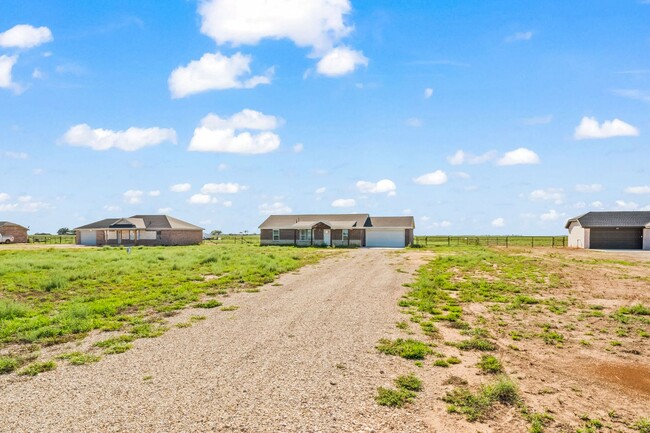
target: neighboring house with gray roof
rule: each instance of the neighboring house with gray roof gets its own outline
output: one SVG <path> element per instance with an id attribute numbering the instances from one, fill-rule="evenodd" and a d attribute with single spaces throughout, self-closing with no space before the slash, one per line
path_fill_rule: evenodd
<path id="1" fill-rule="evenodd" d="M 201 244 L 203 237 L 203 228 L 167 215 L 135 215 L 128 218 L 109 218 L 76 228 L 76 243 L 82 245 L 96 246 L 105 245 L 184 245 Z"/>
<path id="2" fill-rule="evenodd" d="M 414 217 L 410 216 L 394 217 L 373 217 L 368 214 L 308 214 L 306 215 L 271 215 L 259 226 L 261 235 L 260 239 L 261 245 L 330 246 L 391 247 L 404 247 L 413 244 Z"/>
<path id="3" fill-rule="evenodd" d="M 28 235 L 27 233 L 29 229 L 18 224 L 6 221 L 0 221 L 0 234 L 4 236 L 13 236 L 14 240 L 12 241 L 15 243 L 28 243 Z"/>
<path id="4" fill-rule="evenodd" d="M 569 219 L 565 226 L 569 231 L 568 246 L 576 248 L 599 249 L 636 249 L 650 250 L 650 211 L 599 211 L 595 212 L 589 212 L 583 215 Z"/>

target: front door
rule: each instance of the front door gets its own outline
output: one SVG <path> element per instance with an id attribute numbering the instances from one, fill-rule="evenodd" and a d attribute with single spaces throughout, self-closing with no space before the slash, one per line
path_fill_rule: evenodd
<path id="1" fill-rule="evenodd" d="M 326 229 L 323 232 L 323 241 L 325 245 L 330 245 L 331 239 L 331 234 L 330 230 Z"/>

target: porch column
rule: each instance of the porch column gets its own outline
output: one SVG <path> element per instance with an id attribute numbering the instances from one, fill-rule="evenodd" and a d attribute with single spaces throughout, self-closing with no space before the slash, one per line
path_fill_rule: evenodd
<path id="1" fill-rule="evenodd" d="M 298 245 L 297 244 L 297 230 L 294 229 L 293 232 L 294 242 L 294 246 Z"/>
<path id="2" fill-rule="evenodd" d="M 310 229 L 310 245 L 313 246 L 314 229 Z"/>

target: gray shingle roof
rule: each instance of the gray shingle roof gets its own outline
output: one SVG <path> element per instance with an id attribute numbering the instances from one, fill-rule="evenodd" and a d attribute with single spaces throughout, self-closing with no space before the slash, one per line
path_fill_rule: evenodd
<path id="1" fill-rule="evenodd" d="M 564 228 L 568 228 L 571 222 L 577 221 L 581 226 L 586 228 L 609 227 L 619 227 L 642 228 L 650 224 L 650 211 L 592 211 L 580 216 L 569 219 Z"/>
<path id="2" fill-rule="evenodd" d="M 294 229 L 309 228 L 320 222 L 327 224 L 333 229 L 350 228 L 366 228 L 370 227 L 383 228 L 415 228 L 414 220 L 412 216 L 397 217 L 371 217 L 367 214 L 309 214 L 307 215 L 271 215 L 258 227 L 261 229 Z"/>
<path id="3" fill-rule="evenodd" d="M 320 222 L 326 223 L 328 226 L 339 225 L 342 223 L 348 224 L 352 227 L 363 227 L 369 216 L 368 214 L 302 214 L 300 215 L 271 215 L 258 227 L 261 229 L 283 229 L 296 228 L 295 225 L 298 224 L 298 228 L 309 228 L 301 226 L 306 225 L 310 227 Z"/>
<path id="4" fill-rule="evenodd" d="M 414 218 L 411 216 L 389 217 L 379 217 L 371 216 L 369 220 L 370 225 L 366 227 L 381 228 L 397 228 L 414 229 L 415 227 Z"/>
<path id="5" fill-rule="evenodd" d="M 109 218 L 75 228 L 78 229 L 98 229 L 137 228 L 139 229 L 144 228 L 150 230 L 205 230 L 201 227 L 197 226 L 167 215 L 135 215 L 128 218 Z"/>

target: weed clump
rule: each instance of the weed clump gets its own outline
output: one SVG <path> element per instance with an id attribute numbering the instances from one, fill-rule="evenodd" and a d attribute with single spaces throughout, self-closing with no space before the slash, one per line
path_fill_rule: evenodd
<path id="1" fill-rule="evenodd" d="M 222 305 L 222 303 L 216 300 L 209 300 L 209 301 L 197 303 L 194 307 L 199 308 L 209 309 L 218 307 Z"/>
<path id="2" fill-rule="evenodd" d="M 74 352 L 66 354 L 57 356 L 58 359 L 62 359 L 67 360 L 72 365 L 82 365 L 90 363 L 98 362 L 101 358 L 100 356 L 78 352 Z"/>
<path id="3" fill-rule="evenodd" d="M 492 351 L 496 350 L 496 345 L 490 341 L 480 338 L 474 337 L 473 339 L 465 340 L 455 344 L 459 349 L 464 350 Z"/>
<path id="4" fill-rule="evenodd" d="M 389 355 L 399 356 L 406 359 L 423 359 L 432 352 L 431 348 L 423 342 L 411 339 L 399 339 L 399 338 L 393 341 L 386 339 L 381 339 L 376 347 L 382 353 Z"/>
<path id="5" fill-rule="evenodd" d="M 6 374 L 10 373 L 15 370 L 19 366 L 19 362 L 16 358 L 10 357 L 6 357 L 2 356 L 1 358 L 0 356 L 0 374 Z"/>
<path id="6" fill-rule="evenodd" d="M 53 361 L 48 361 L 44 362 L 36 362 L 27 366 L 23 369 L 18 372 L 19 375 L 34 376 L 38 375 L 38 374 L 56 369 L 56 363 Z"/>
<path id="7" fill-rule="evenodd" d="M 477 366 L 483 373 L 488 374 L 497 374 L 503 372 L 503 367 L 500 361 L 495 357 L 491 355 L 482 355 L 481 359 L 477 364 Z"/>
<path id="8" fill-rule="evenodd" d="M 450 404 L 447 409 L 449 413 L 457 413 L 465 415 L 469 421 L 475 421 L 484 419 L 496 403 L 513 406 L 520 402 L 519 392 L 515 383 L 506 376 L 500 376 L 495 382 L 481 386 L 478 391 L 474 392 L 465 387 L 456 388 L 448 393 L 443 397 L 443 401 Z"/>
<path id="9" fill-rule="evenodd" d="M 410 402 L 415 398 L 415 393 L 411 391 L 403 389 L 394 389 L 379 387 L 375 399 L 379 405 L 393 407 L 401 407 Z"/>
<path id="10" fill-rule="evenodd" d="M 399 376 L 395 381 L 395 383 L 398 388 L 405 389 L 411 391 L 422 391 L 422 381 L 413 374 L 411 372 L 409 375 Z"/>

